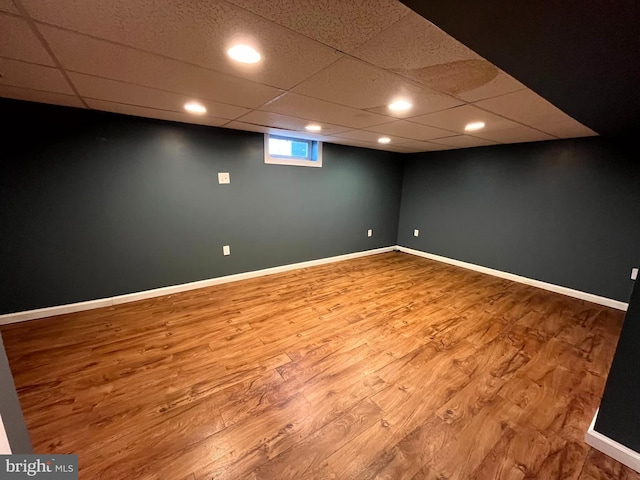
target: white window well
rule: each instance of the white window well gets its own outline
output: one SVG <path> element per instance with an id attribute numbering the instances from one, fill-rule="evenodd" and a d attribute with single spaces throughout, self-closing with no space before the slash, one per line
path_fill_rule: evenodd
<path id="1" fill-rule="evenodd" d="M 285 136 L 265 133 L 264 158 L 266 164 L 289 165 L 299 166 L 322 167 L 322 142 L 302 137 Z"/>

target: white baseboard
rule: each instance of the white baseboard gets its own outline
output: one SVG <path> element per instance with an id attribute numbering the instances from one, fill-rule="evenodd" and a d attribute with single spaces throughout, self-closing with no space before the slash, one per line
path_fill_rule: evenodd
<path id="1" fill-rule="evenodd" d="M 640 453 L 637 452 L 621 444 L 594 430 L 598 412 L 597 410 L 585 436 L 585 442 L 592 447 L 632 469 L 640 473 Z"/>
<path id="2" fill-rule="evenodd" d="M 513 274 L 417 250 L 396 245 L 392 246 L 303 262 L 193 282 L 94 300 L 0 315 L 0 325 L 13 323 L 81 311 L 99 308 L 187 291 L 201 288 L 304 268 L 388 252 L 395 250 L 491 275 L 588 301 L 621 310 L 626 311 L 628 304 L 623 302 Z"/>
<path id="3" fill-rule="evenodd" d="M 485 267 L 441 256 L 401 246 L 397 246 L 397 250 L 414 255 L 434 260 L 491 275 L 543 289 L 602 305 L 625 311 L 627 310 L 629 304 L 608 298 L 541 281 Z"/>
<path id="4" fill-rule="evenodd" d="M 303 262 L 236 274 L 193 282 L 111 297 L 64 305 L 12 313 L 0 315 L 0 325 L 14 323 L 41 318 L 105 307 L 156 297 L 232 282 L 269 275 L 304 268 L 347 260 L 397 250 L 396 245 L 380 248 Z"/>

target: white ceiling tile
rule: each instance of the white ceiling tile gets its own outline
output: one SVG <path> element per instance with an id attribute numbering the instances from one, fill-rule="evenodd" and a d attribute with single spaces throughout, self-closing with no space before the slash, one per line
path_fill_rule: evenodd
<path id="1" fill-rule="evenodd" d="M 437 151 L 453 149 L 457 147 L 447 145 L 437 144 L 435 143 L 412 140 L 402 144 L 402 147 L 410 148 L 414 150 L 412 151 L 418 152 Z"/>
<path id="2" fill-rule="evenodd" d="M 383 150 L 424 151 L 499 143 L 545 140 L 553 136 L 565 138 L 595 134 L 396 0 L 178 0 L 20 0 L 36 21 L 36 25 L 82 95 L 96 108 L 134 115 L 257 131 L 300 134 Z M 24 19 L 11 13 L 0 13 L 0 58 L 20 60 L 26 63 L 0 59 L 0 88 L 7 95 L 53 103 L 82 105 L 58 70 L 49 55 Z M 238 40 L 258 46 L 264 60 L 256 65 L 241 65 L 230 60 L 225 53 L 230 44 Z M 206 117 L 185 114 L 183 104 L 198 99 L 209 108 Z M 387 104 L 401 97 L 413 103 L 413 108 L 405 113 L 388 111 Z M 465 136 L 464 126 L 471 121 L 485 121 L 485 129 Z M 325 125 L 322 134 L 310 134 L 303 128 L 310 121 Z M 11 0 L 0 0 L 0 10 L 17 11 Z M 391 145 L 376 144 L 380 135 L 391 136 Z M 61 91 L 64 95 L 44 95 L 43 90 Z M 8 87 L 2 83 L 30 88 Z"/>
<path id="3" fill-rule="evenodd" d="M 431 142 L 454 147 L 463 148 L 481 146 L 494 145 L 498 143 L 498 142 L 493 141 L 475 137 L 468 135 L 460 135 L 456 136 L 433 140 Z"/>
<path id="4" fill-rule="evenodd" d="M 0 85 L 0 97 L 50 104 L 81 108 L 85 108 L 78 96 L 33 90 L 10 86 Z"/>
<path id="5" fill-rule="evenodd" d="M 553 140 L 555 137 L 543 132 L 524 126 L 519 126 L 501 130 L 480 131 L 474 134 L 475 136 L 502 143 L 516 143 L 538 141 Z"/>
<path id="6" fill-rule="evenodd" d="M 159 119 L 185 123 L 190 123 L 213 126 L 222 126 L 230 120 L 217 118 L 207 116 L 199 116 L 195 117 L 186 113 L 175 112 L 150 108 L 128 105 L 100 100 L 87 99 L 87 103 L 91 109 L 99 110 L 135 116 Z"/>
<path id="7" fill-rule="evenodd" d="M 14 60 L 9 60 L 0 58 L 0 84 L 65 94 L 74 95 L 74 92 L 60 70 L 52 67 L 32 64 Z"/>
<path id="8" fill-rule="evenodd" d="M 82 97 L 108 101 L 125 104 L 181 112 L 185 103 L 194 100 L 190 97 L 184 96 L 130 84 L 77 73 L 68 73 L 71 79 Z M 208 101 L 200 101 L 208 110 L 208 115 L 220 118 L 234 119 L 248 112 L 245 108 Z"/>
<path id="9" fill-rule="evenodd" d="M 224 127 L 225 128 L 255 132 L 264 133 L 269 133 L 270 128 L 264 126 L 251 124 L 235 120 L 226 124 Z M 281 132 L 283 133 L 286 131 L 282 130 Z"/>
<path id="10" fill-rule="evenodd" d="M 400 20 L 373 38 L 354 52 L 355 56 L 380 67 L 391 70 L 428 86 L 440 92 L 455 95 L 476 90 L 492 82 L 500 73 L 499 69 L 416 13 L 411 13 Z"/>
<path id="11" fill-rule="evenodd" d="M 238 121 L 231 121 L 224 126 L 224 128 L 260 133 L 269 133 L 269 134 L 286 136 L 293 135 L 298 135 L 298 132 L 294 132 L 287 130 L 265 126 L 252 124 L 247 123 Z M 311 135 L 304 137 L 314 140 L 323 140 L 320 136 Z"/>
<path id="12" fill-rule="evenodd" d="M 301 116 L 317 122 L 323 122 L 355 128 L 360 128 L 388 122 L 390 118 L 368 112 L 355 109 L 292 93 L 287 93 L 261 108 L 263 110 L 293 116 Z"/>
<path id="13" fill-rule="evenodd" d="M 384 150 L 398 153 L 414 153 L 418 151 L 415 148 L 409 147 L 403 144 L 402 145 L 388 144 L 384 149 Z"/>
<path id="14" fill-rule="evenodd" d="M 227 123 L 224 128 L 262 133 L 268 133 L 276 135 L 281 135 L 285 136 L 294 135 L 297 137 L 314 140 L 325 141 L 331 137 L 305 132 L 293 131 L 289 130 L 254 124 L 243 122 L 238 120 Z"/>
<path id="15" fill-rule="evenodd" d="M 524 86 L 419 15 L 413 13 L 406 16 L 365 44 L 355 52 L 356 56 L 376 65 L 396 72 L 430 87 L 440 92 L 455 96 L 464 100 L 473 101 L 514 91 Z"/>
<path id="16" fill-rule="evenodd" d="M 487 83 L 477 86 L 473 84 L 469 90 L 463 90 L 456 94 L 457 97 L 468 102 L 473 102 L 506 94 L 526 88 L 523 84 L 519 82 L 509 75 L 501 71 L 498 71 L 497 75 Z"/>
<path id="17" fill-rule="evenodd" d="M 482 121 L 485 123 L 484 131 L 503 129 L 514 127 L 519 125 L 511 121 L 480 109 L 470 105 L 464 105 L 446 110 L 416 117 L 412 117 L 410 121 L 462 133 L 465 133 L 465 127 L 468 123 Z"/>
<path id="18" fill-rule="evenodd" d="M 258 111 L 253 111 L 237 119 L 241 122 L 257 125 L 273 127 L 285 130 L 310 133 L 304 128 L 311 123 L 319 123 L 295 117 L 278 114 L 270 112 Z M 322 129 L 321 133 L 325 135 L 334 135 L 349 129 L 346 127 L 334 125 L 325 123 L 321 123 Z"/>
<path id="19" fill-rule="evenodd" d="M 337 60 L 341 55 L 333 49 L 221 0 L 198 1 L 168 0 L 144 1 L 114 0 L 106 2 L 102 0 L 22 0 L 30 14 L 38 20 L 198 65 L 214 69 L 287 90 Z M 262 53 L 263 61 L 254 65 L 243 65 L 232 61 L 226 54 L 227 49 L 236 42 L 251 43 Z"/>
<path id="20" fill-rule="evenodd" d="M 355 52 L 356 56 L 383 68 L 397 70 L 418 70 L 429 66 L 446 64 L 457 61 L 477 59 L 481 58 L 471 50 L 418 14 L 412 12 L 364 44 Z"/>
<path id="21" fill-rule="evenodd" d="M 291 0 L 227 0 L 230 2 L 297 32 L 345 52 L 350 52 L 411 11 L 396 0 Z"/>
<path id="22" fill-rule="evenodd" d="M 338 144 L 378 150 L 399 152 L 402 153 L 408 153 L 414 151 L 412 148 L 400 145 L 384 144 L 380 144 L 376 142 L 369 142 L 360 140 L 350 139 L 334 136 L 336 137 L 328 137 L 325 141 L 332 143 Z"/>
<path id="23" fill-rule="evenodd" d="M 392 122 L 370 127 L 367 127 L 367 130 L 388 135 L 393 135 L 409 139 L 418 140 L 429 140 L 435 138 L 445 137 L 454 135 L 454 132 L 403 120 L 392 121 Z"/>
<path id="24" fill-rule="evenodd" d="M 15 7 L 15 5 L 12 0 L 0 0 L 0 11 L 8 12 L 10 13 L 19 14 L 19 10 Z"/>
<path id="25" fill-rule="evenodd" d="M 360 109 L 368 109 L 376 113 L 402 118 L 436 111 L 452 107 L 464 103 L 454 98 L 433 92 L 408 80 L 356 59 L 350 58 L 343 58 L 299 85 L 292 91 L 305 95 Z M 413 108 L 405 112 L 391 112 L 386 105 L 397 99 L 404 99 L 413 103 Z"/>
<path id="26" fill-rule="evenodd" d="M 378 139 L 381 137 L 387 137 L 391 140 L 390 144 L 394 145 L 398 145 L 406 143 L 412 141 L 405 138 L 361 130 L 351 130 L 349 131 L 343 132 L 334 136 L 337 137 L 358 140 L 373 143 L 378 143 Z"/>
<path id="27" fill-rule="evenodd" d="M 559 138 L 569 138 L 595 136 L 599 134 L 571 118 L 566 118 L 555 121 L 548 121 L 543 124 L 536 124 L 536 127 L 546 132 Z"/>
<path id="28" fill-rule="evenodd" d="M 39 64 L 53 66 L 55 65 L 51 58 L 25 20 L 10 15 L 0 14 L 0 56 L 8 58 L 26 61 Z"/>
<path id="29" fill-rule="evenodd" d="M 484 100 L 475 103 L 477 106 L 515 120 L 527 125 L 532 125 L 547 121 L 568 118 L 566 114 L 531 90 L 525 89 L 497 97 Z"/>
<path id="30" fill-rule="evenodd" d="M 555 136 L 562 138 L 589 136 L 598 135 L 594 131 L 584 126 L 531 90 L 526 89 L 501 96 L 481 101 L 474 104 L 525 124 Z"/>
<path id="31" fill-rule="evenodd" d="M 74 71 L 156 88 L 203 99 L 207 99 L 252 108 L 259 106 L 281 94 L 281 90 L 222 73 L 111 43 L 53 27 L 39 26 L 40 30 L 55 53 L 62 66 L 67 70 Z"/>

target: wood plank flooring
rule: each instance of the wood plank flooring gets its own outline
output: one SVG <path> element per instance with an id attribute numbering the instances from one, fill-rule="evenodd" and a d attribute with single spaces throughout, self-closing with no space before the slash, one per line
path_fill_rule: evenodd
<path id="1" fill-rule="evenodd" d="M 280 274 L 112 307 L 1 327 L 2 333 L 36 453 L 79 453 L 81 479 L 439 479 L 640 479 L 639 475 L 590 448 L 582 440 L 599 402 L 623 319 L 623 312 L 452 266 L 395 252 Z"/>

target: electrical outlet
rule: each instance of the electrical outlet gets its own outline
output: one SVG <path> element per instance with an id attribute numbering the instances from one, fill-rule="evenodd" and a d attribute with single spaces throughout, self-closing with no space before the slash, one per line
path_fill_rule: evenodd
<path id="1" fill-rule="evenodd" d="M 224 247 L 223 245 L 223 255 L 227 256 L 230 255 L 230 247 L 229 245 L 225 245 Z"/>
<path id="2" fill-rule="evenodd" d="M 631 278 L 632 280 L 636 280 L 638 276 L 639 269 L 637 268 L 632 268 Z"/>
<path id="3" fill-rule="evenodd" d="M 372 229 L 368 229 L 367 234 L 368 237 L 372 237 L 373 232 Z"/>
<path id="4" fill-rule="evenodd" d="M 418 229 L 414 229 L 413 235 L 415 236 L 413 237 L 418 237 L 419 235 L 419 231 Z"/>
<path id="5" fill-rule="evenodd" d="M 230 174 L 227 172 L 219 172 L 218 174 L 218 178 L 219 184 L 230 184 Z"/>

